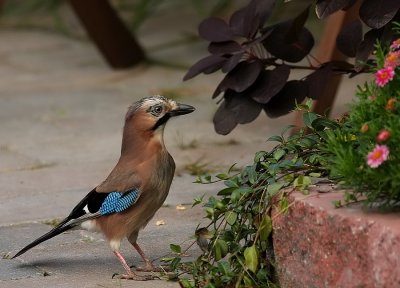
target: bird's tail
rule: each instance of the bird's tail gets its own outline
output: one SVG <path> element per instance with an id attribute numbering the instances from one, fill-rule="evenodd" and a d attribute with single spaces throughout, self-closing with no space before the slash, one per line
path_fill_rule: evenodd
<path id="1" fill-rule="evenodd" d="M 77 226 L 86 221 L 94 219 L 99 217 L 102 215 L 98 212 L 94 213 L 90 213 L 83 215 L 80 217 L 76 219 L 71 219 L 70 216 L 61 221 L 57 226 L 47 233 L 43 235 L 29 244 L 12 257 L 12 259 L 13 259 L 23 254 L 27 251 L 41 243 L 58 235 Z"/>
<path id="2" fill-rule="evenodd" d="M 58 235 L 76 226 L 76 224 L 70 224 L 66 225 L 59 225 L 47 233 L 43 235 L 26 246 L 11 258 L 13 259 L 23 254 L 27 251 L 41 243 Z M 65 223 L 61 223 L 59 224 L 63 224 Z"/>

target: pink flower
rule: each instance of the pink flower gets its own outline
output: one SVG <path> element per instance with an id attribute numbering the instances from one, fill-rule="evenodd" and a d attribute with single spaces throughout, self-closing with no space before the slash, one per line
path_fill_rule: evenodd
<path id="1" fill-rule="evenodd" d="M 400 48 L 400 38 L 399 38 L 394 41 L 392 43 L 390 47 L 391 50 L 394 51 Z"/>
<path id="2" fill-rule="evenodd" d="M 386 129 L 382 129 L 378 134 L 377 137 L 377 141 L 379 142 L 383 142 L 387 140 L 391 135 L 390 131 Z"/>
<path id="3" fill-rule="evenodd" d="M 373 150 L 369 154 L 368 152 L 367 160 L 367 164 L 372 168 L 376 168 L 382 164 L 382 163 L 388 159 L 389 153 L 389 148 L 385 145 L 376 145 Z"/>
<path id="4" fill-rule="evenodd" d="M 394 71 L 393 67 L 392 67 L 388 66 L 390 67 L 385 67 L 377 71 L 375 75 L 376 75 L 376 79 L 375 81 L 377 85 L 381 87 L 385 86 L 388 82 L 392 80 L 394 76 Z"/>
<path id="5" fill-rule="evenodd" d="M 393 52 L 389 52 L 385 59 L 385 67 L 392 67 L 394 69 L 400 64 L 399 62 L 400 58 L 399 60 L 400 55 L 400 51 L 397 51 Z"/>

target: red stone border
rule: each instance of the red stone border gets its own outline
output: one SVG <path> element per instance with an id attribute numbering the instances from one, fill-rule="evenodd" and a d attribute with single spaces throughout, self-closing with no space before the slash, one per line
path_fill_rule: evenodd
<path id="1" fill-rule="evenodd" d="M 390 213 L 364 212 L 359 204 L 337 209 L 333 206 L 332 201 L 342 199 L 342 192 L 330 192 L 328 193 L 313 193 L 308 196 L 298 193 L 294 193 L 288 198 L 291 205 L 287 213 L 279 215 L 275 210 L 273 217 L 273 238 L 278 274 L 282 287 L 400 287 L 400 213 Z"/>

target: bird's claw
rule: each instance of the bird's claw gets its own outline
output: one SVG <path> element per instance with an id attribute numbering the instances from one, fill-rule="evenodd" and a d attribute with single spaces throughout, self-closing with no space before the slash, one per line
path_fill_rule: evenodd
<path id="1" fill-rule="evenodd" d="M 114 273 L 112 276 L 112 278 L 131 280 L 138 281 L 146 281 L 150 280 L 161 279 L 157 276 L 153 275 L 146 274 L 148 275 L 140 275 L 133 273 L 126 274 L 122 274 Z"/>
<path id="2" fill-rule="evenodd" d="M 129 268 L 133 268 L 135 271 L 142 272 L 155 272 L 162 273 L 171 272 L 171 270 L 169 266 L 157 266 L 157 267 L 152 264 L 149 264 L 144 267 L 137 267 L 134 265 Z"/>

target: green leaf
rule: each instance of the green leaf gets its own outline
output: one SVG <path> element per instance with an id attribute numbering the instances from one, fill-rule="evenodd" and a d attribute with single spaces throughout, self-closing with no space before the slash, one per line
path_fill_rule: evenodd
<path id="1" fill-rule="evenodd" d="M 195 287 L 193 282 L 188 279 L 184 278 L 183 278 L 179 280 L 179 283 L 181 287 L 186 288 L 193 288 Z"/>
<path id="2" fill-rule="evenodd" d="M 174 271 L 176 270 L 181 261 L 181 258 L 177 257 L 178 258 L 173 259 L 169 266 L 170 266 L 171 270 Z"/>
<path id="3" fill-rule="evenodd" d="M 229 178 L 229 175 L 222 173 L 218 174 L 215 176 L 215 177 L 221 180 L 225 180 Z"/>
<path id="4" fill-rule="evenodd" d="M 238 216 L 236 212 L 232 211 L 227 211 L 224 216 L 225 216 L 225 219 L 228 224 L 232 226 L 236 221 Z"/>
<path id="5" fill-rule="evenodd" d="M 275 150 L 275 151 L 273 155 L 274 159 L 278 160 L 277 161 L 281 159 L 286 153 L 287 152 L 283 149 L 279 149 Z"/>
<path id="6" fill-rule="evenodd" d="M 298 142 L 301 147 L 308 148 L 312 148 L 316 143 L 317 142 L 313 139 L 308 137 L 305 137 Z"/>
<path id="7" fill-rule="evenodd" d="M 181 254 L 181 246 L 176 244 L 170 244 L 170 250 L 174 252 L 179 254 L 180 252 Z"/>
<path id="8" fill-rule="evenodd" d="M 200 176 L 196 176 L 196 180 L 193 182 L 197 184 L 202 184 L 203 182 L 201 177 Z"/>
<path id="9" fill-rule="evenodd" d="M 254 287 L 254 284 L 251 278 L 246 275 L 244 276 L 243 277 L 243 281 L 245 285 L 245 287 Z"/>
<path id="10" fill-rule="evenodd" d="M 220 271 L 221 271 L 223 275 L 229 275 L 230 273 L 230 268 L 229 263 L 228 263 L 225 261 L 221 261 L 217 264 Z"/>
<path id="11" fill-rule="evenodd" d="M 278 135 L 275 135 L 270 137 L 266 140 L 269 141 L 276 141 L 281 143 L 285 142 L 284 141 L 283 137 L 282 137 Z"/>
<path id="12" fill-rule="evenodd" d="M 221 190 L 217 193 L 217 195 L 222 196 L 224 196 L 231 195 L 233 191 L 237 189 L 236 187 L 228 187 L 230 188 L 226 188 Z"/>
<path id="13" fill-rule="evenodd" d="M 342 205 L 341 200 L 336 200 L 332 201 L 332 202 L 335 208 L 339 208 L 343 206 Z"/>
<path id="14" fill-rule="evenodd" d="M 313 105 L 313 101 L 310 97 L 305 103 L 301 103 L 296 105 L 296 110 L 303 111 L 311 111 Z"/>
<path id="15" fill-rule="evenodd" d="M 307 106 L 309 110 L 311 110 L 313 106 L 314 101 L 312 101 L 314 100 L 310 98 L 308 99 L 307 100 L 305 104 L 307 105 Z"/>
<path id="16" fill-rule="evenodd" d="M 311 128 L 315 129 L 316 131 L 320 131 L 325 129 L 326 128 L 332 129 L 333 130 L 341 127 L 340 126 L 340 125 L 334 121 L 326 118 L 317 118 L 319 119 L 315 119 L 311 124 Z"/>
<path id="17" fill-rule="evenodd" d="M 245 262 L 247 268 L 254 273 L 256 273 L 258 265 L 258 256 L 257 249 L 254 244 L 253 246 L 247 247 L 244 252 Z"/>
<path id="18" fill-rule="evenodd" d="M 284 195 L 281 199 L 280 204 L 280 210 L 282 213 L 286 213 L 288 209 L 288 201 L 286 197 Z"/>
<path id="19" fill-rule="evenodd" d="M 225 186 L 230 187 L 239 187 L 239 186 L 235 181 L 231 180 L 228 180 L 224 181 Z"/>
<path id="20" fill-rule="evenodd" d="M 266 241 L 272 231 L 272 221 L 269 215 L 265 215 L 260 224 L 259 231 L 260 229 L 260 240 L 262 241 Z"/>
<path id="21" fill-rule="evenodd" d="M 301 191 L 302 191 L 308 188 L 308 186 L 312 184 L 311 178 L 307 176 L 299 175 L 294 181 L 293 183 L 293 187 Z"/>
<path id="22" fill-rule="evenodd" d="M 321 176 L 321 173 L 312 172 L 308 174 L 309 176 L 317 178 Z"/>
<path id="23" fill-rule="evenodd" d="M 250 183 L 252 184 L 256 183 L 258 175 L 255 169 L 255 166 L 247 166 L 244 171 L 245 173 L 246 176 L 247 174 Z"/>
<path id="24" fill-rule="evenodd" d="M 246 194 L 251 193 L 253 192 L 253 188 L 249 187 L 242 187 L 235 189 L 231 194 L 231 200 L 234 204 L 235 203 L 241 199 L 242 195 Z"/>
<path id="25" fill-rule="evenodd" d="M 215 260 L 218 261 L 224 257 L 225 257 L 228 252 L 228 247 L 227 242 L 221 239 L 217 239 L 214 243 L 213 249 L 214 255 Z"/>
<path id="26" fill-rule="evenodd" d="M 306 126 L 310 128 L 315 128 L 312 125 L 313 122 L 318 118 L 317 114 L 316 114 L 312 112 L 307 112 L 303 114 L 303 121 Z"/>
<path id="27" fill-rule="evenodd" d="M 240 199 L 241 195 L 240 189 L 236 189 L 231 193 L 231 197 L 230 198 L 232 203 L 236 203 Z"/>
<path id="28" fill-rule="evenodd" d="M 272 196 L 279 192 L 284 185 L 284 183 L 276 182 L 274 183 L 273 183 L 269 185 L 268 184 L 267 192 L 268 192 L 270 196 Z"/>
<path id="29" fill-rule="evenodd" d="M 210 219 L 212 219 L 214 215 L 214 211 L 215 212 L 213 208 L 210 207 L 206 207 L 208 208 L 205 208 L 206 215 L 207 215 L 206 217 Z"/>
<path id="30" fill-rule="evenodd" d="M 264 282 L 268 280 L 268 274 L 267 269 L 259 269 L 256 276 L 259 281 L 263 281 Z"/>
<path id="31" fill-rule="evenodd" d="M 310 110 L 308 106 L 304 104 L 297 104 L 296 106 L 296 110 L 299 111 L 308 111 Z"/>
<path id="32" fill-rule="evenodd" d="M 193 207 L 203 202 L 203 199 L 205 195 L 204 194 L 200 197 L 198 197 L 194 198 L 194 203 L 193 201 L 192 207 Z"/>
<path id="33" fill-rule="evenodd" d="M 256 152 L 254 159 L 254 162 L 257 163 L 261 160 L 260 159 L 264 157 L 267 153 L 264 151 L 260 151 Z"/>
<path id="34" fill-rule="evenodd" d="M 309 161 L 311 164 L 315 164 L 321 157 L 322 156 L 315 154 L 313 154 L 309 156 Z"/>

